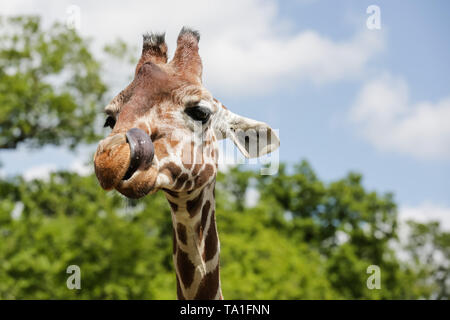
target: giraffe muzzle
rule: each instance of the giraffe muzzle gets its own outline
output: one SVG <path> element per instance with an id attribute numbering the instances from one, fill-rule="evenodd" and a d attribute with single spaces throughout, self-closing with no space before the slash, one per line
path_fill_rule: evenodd
<path id="1" fill-rule="evenodd" d="M 122 180 L 127 180 L 139 169 L 145 170 L 151 166 L 152 161 L 154 157 L 154 147 L 151 139 L 149 135 L 144 131 L 138 128 L 131 128 L 126 133 L 126 142 L 128 143 L 130 150 L 130 164 L 127 171 Z"/>

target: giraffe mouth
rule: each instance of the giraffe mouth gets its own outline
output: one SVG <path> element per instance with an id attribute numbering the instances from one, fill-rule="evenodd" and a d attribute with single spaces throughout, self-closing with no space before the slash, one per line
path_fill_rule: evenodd
<path id="1" fill-rule="evenodd" d="M 138 169 L 143 170 L 147 169 L 151 166 L 154 155 L 154 147 L 151 139 L 148 134 L 144 131 L 137 128 L 133 128 L 128 130 L 126 134 L 126 142 L 128 143 L 130 150 L 130 161 L 129 166 L 122 180 L 128 180 Z"/>
<path id="2" fill-rule="evenodd" d="M 134 174 L 127 180 L 121 180 L 115 187 L 116 191 L 129 198 L 138 199 L 147 195 L 157 192 L 159 188 L 157 183 L 158 171 L 158 167 L 152 166 L 147 170 L 139 170 Z"/>
<path id="3" fill-rule="evenodd" d="M 116 133 L 105 139 L 98 146 L 94 159 L 94 166 L 96 175 L 99 182 L 103 189 L 108 190 L 115 189 L 125 195 L 133 198 L 142 196 L 144 192 L 148 193 L 153 186 L 155 180 L 152 175 L 156 175 L 154 161 L 154 146 L 149 136 L 144 130 L 133 128 L 124 133 Z"/>
<path id="4" fill-rule="evenodd" d="M 138 199 L 150 193 L 156 192 L 157 188 L 155 188 L 158 169 L 153 162 L 154 156 L 154 145 L 149 135 L 143 130 L 136 128 L 132 128 L 126 132 L 125 136 L 129 151 L 128 169 L 122 178 L 115 187 L 117 191 L 129 198 Z"/>

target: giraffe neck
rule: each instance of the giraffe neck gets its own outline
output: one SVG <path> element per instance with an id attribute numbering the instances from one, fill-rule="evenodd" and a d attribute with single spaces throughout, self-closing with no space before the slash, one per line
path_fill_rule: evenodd
<path id="1" fill-rule="evenodd" d="M 200 190 L 196 190 L 191 193 L 175 193 L 167 191 L 165 193 L 171 207 L 173 227 L 173 258 L 176 272 L 177 288 L 177 295 L 178 299 L 222 299 L 219 271 L 219 258 L 220 246 L 216 226 L 214 189 L 215 181 Z"/>

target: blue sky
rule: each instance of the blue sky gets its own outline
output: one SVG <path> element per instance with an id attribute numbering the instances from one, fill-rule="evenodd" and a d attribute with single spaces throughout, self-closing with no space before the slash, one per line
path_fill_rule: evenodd
<path id="1" fill-rule="evenodd" d="M 363 173 L 365 186 L 380 192 L 394 192 L 402 216 L 423 219 L 438 218 L 450 227 L 450 65 L 449 55 L 450 5 L 449 1 L 328 1 L 320 0 L 272 1 L 240 0 L 212 4 L 208 1 L 180 2 L 132 2 L 125 8 L 114 0 L 106 6 L 85 1 L 62 1 L 56 5 L 46 1 L 39 2 L 23 1 L 0 5 L 0 14 L 39 13 L 46 22 L 66 19 L 68 5 L 75 4 L 80 8 L 81 16 L 80 32 L 93 38 L 94 47 L 118 37 L 125 39 L 130 45 L 139 46 L 140 34 L 149 30 L 166 30 L 169 47 L 172 52 L 178 30 L 185 24 L 198 28 L 202 34 L 200 52 L 204 61 L 205 84 L 229 109 L 242 115 L 264 121 L 279 130 L 281 142 L 280 160 L 291 163 L 307 158 L 321 178 L 329 181 L 345 176 L 350 170 Z M 27 173 L 31 176 L 56 168 L 80 169 L 91 148 L 85 147 L 74 154 L 60 148 L 47 148 L 37 151 L 21 150 L 0 153 L 3 174 Z M 378 5 L 381 13 L 381 30 L 367 30 L 368 5 Z M 124 72 L 113 75 L 118 88 L 127 84 L 129 73 Z"/>

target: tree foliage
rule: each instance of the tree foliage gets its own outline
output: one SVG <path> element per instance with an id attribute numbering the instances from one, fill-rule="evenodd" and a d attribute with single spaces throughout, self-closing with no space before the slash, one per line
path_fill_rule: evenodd
<path id="1" fill-rule="evenodd" d="M 430 275 L 427 279 L 433 284 L 434 288 L 432 298 L 437 299 L 449 299 L 450 295 L 450 232 L 443 231 L 438 222 L 420 223 L 412 221 L 408 221 L 410 229 L 409 240 L 406 245 L 406 249 L 409 254 L 410 262 L 411 266 L 419 272 L 421 271 Z"/>
<path id="2" fill-rule="evenodd" d="M 100 76 L 100 65 L 89 51 L 87 41 L 79 36 L 75 31 L 57 23 L 47 29 L 43 28 L 39 18 L 34 16 L 18 17 L 0 17 L 0 104 L 2 112 L 0 114 L 0 149 L 13 149 L 23 143 L 32 146 L 41 146 L 45 144 L 66 144 L 73 148 L 81 141 L 93 142 L 96 135 L 92 123 L 96 116 L 97 104 L 101 101 L 106 88 Z"/>
<path id="3" fill-rule="evenodd" d="M 236 168 L 218 176 L 217 205 L 218 230 L 221 241 L 221 271 L 224 296 L 228 299 L 410 299 L 438 297 L 448 299 L 448 292 L 439 287 L 442 275 L 435 279 L 435 269 L 444 266 L 428 260 L 404 263 L 388 244 L 395 239 L 396 228 L 386 229 L 385 224 L 396 220 L 395 207 L 391 195 L 378 195 L 363 189 L 360 176 L 352 175 L 328 185 L 320 181 L 305 161 L 292 174 L 286 173 L 285 165 L 277 176 L 259 178 L 254 172 Z M 26 181 L 19 177 L 0 184 L 0 298 L 123 299 L 175 299 L 176 285 L 171 251 L 172 233 L 170 210 L 161 193 L 136 201 L 129 201 L 114 192 L 107 193 L 100 188 L 94 176 L 81 176 L 68 172 L 52 173 L 48 180 Z M 250 207 L 244 202 L 235 201 L 236 188 L 248 194 L 248 186 L 238 185 L 236 181 L 244 180 L 253 175 L 261 197 L 256 206 Z M 66 268 L 73 264 L 81 267 L 81 290 L 69 290 L 66 286 Z M 381 270 L 381 290 L 370 290 L 366 285 L 369 265 L 378 265 Z M 433 238 L 443 250 L 448 250 L 448 234 L 434 228 Z M 303 201 L 294 200 L 289 215 L 285 205 L 292 202 L 282 195 L 295 189 L 305 197 Z M 353 213 L 350 217 L 341 213 L 346 210 Z M 408 241 L 414 249 L 418 249 L 414 241 Z M 325 205 L 333 197 L 334 205 Z M 299 194 L 292 194 L 291 200 Z"/>

